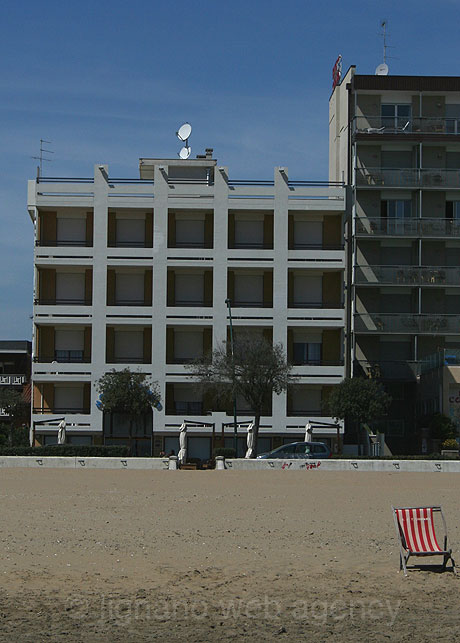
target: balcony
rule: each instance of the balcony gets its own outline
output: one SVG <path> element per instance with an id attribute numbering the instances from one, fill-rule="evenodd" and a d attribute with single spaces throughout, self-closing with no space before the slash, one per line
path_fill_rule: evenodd
<path id="1" fill-rule="evenodd" d="M 88 298 L 51 298 L 49 299 L 40 297 L 35 299 L 34 302 L 35 305 L 52 305 L 75 306 L 92 306 L 92 300 Z"/>
<path id="2" fill-rule="evenodd" d="M 174 414 L 179 415 L 203 415 L 203 406 L 202 402 L 198 401 L 185 402 L 183 401 L 174 401 Z"/>
<path id="3" fill-rule="evenodd" d="M 398 134 L 402 136 L 410 134 L 448 135 L 455 136 L 460 135 L 460 119 L 453 118 L 421 117 L 399 118 L 375 116 L 356 116 L 353 121 L 353 135 L 393 135 Z"/>
<path id="4" fill-rule="evenodd" d="M 460 268 L 456 267 L 450 267 L 432 266 L 428 267 L 398 266 L 368 266 L 355 266 L 355 284 L 373 286 L 388 285 L 421 286 L 460 286 Z"/>
<path id="5" fill-rule="evenodd" d="M 401 381 L 416 381 L 417 377 L 420 373 L 420 362 L 416 361 L 402 360 L 395 361 L 377 360 L 368 361 L 360 360 L 354 361 L 354 376 L 365 376 L 373 379 L 377 379 Z"/>
<path id="6" fill-rule="evenodd" d="M 438 218 L 426 218 L 418 219 L 412 218 L 401 219 L 376 217 L 378 218 L 355 217 L 355 235 L 359 237 L 411 237 L 434 238 L 456 238 L 460 237 L 460 221 L 452 219 Z"/>
<path id="7" fill-rule="evenodd" d="M 439 334 L 443 335 L 448 334 L 460 334 L 460 316 L 453 314 L 423 314 L 401 313 L 397 314 L 377 313 L 369 314 L 354 314 L 354 327 L 355 333 L 376 334 L 388 333 L 409 334 Z"/>
<path id="8" fill-rule="evenodd" d="M 55 406 L 50 408 L 38 407 L 33 407 L 33 414 L 44 414 L 48 415 L 52 414 L 56 415 L 60 415 L 79 414 L 86 415 L 90 413 L 89 407 L 73 407 L 65 406 L 61 407 Z"/>
<path id="9" fill-rule="evenodd" d="M 460 188 L 460 169 L 426 168 L 377 168 L 368 167 L 364 168 L 356 168 L 356 185 L 359 187 L 399 187 L 409 189 L 422 188 L 440 188 L 444 189 L 453 188 Z"/>

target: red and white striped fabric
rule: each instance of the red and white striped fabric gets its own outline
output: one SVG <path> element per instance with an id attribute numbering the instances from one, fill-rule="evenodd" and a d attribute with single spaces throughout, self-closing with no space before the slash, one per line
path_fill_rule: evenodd
<path id="1" fill-rule="evenodd" d="M 433 512 L 432 508 L 410 508 L 408 509 L 395 509 L 398 523 L 403 534 L 407 550 L 413 553 L 439 553 L 443 551 L 439 546 L 436 538 L 433 517 Z"/>

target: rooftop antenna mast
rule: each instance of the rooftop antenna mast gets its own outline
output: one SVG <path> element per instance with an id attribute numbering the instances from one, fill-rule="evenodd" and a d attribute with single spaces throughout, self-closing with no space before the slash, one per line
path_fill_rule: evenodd
<path id="1" fill-rule="evenodd" d="M 382 31 L 380 35 L 383 39 L 383 63 L 377 66 L 375 71 L 375 75 L 388 75 L 389 71 L 387 60 L 392 57 L 389 57 L 386 50 L 393 47 L 387 44 L 387 20 L 382 20 L 380 24 Z"/>
<path id="2" fill-rule="evenodd" d="M 50 153 L 51 154 L 55 153 L 53 151 L 44 149 L 43 144 L 52 144 L 52 142 L 40 138 L 40 156 L 32 156 L 31 158 L 39 160 L 39 166 L 37 169 L 38 179 L 44 174 L 42 173 L 43 167 L 43 162 L 52 162 L 52 159 L 47 158 L 43 156 L 44 152 L 46 154 Z"/>

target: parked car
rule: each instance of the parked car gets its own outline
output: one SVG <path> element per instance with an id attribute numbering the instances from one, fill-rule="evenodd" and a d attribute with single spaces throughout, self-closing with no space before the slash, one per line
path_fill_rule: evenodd
<path id="1" fill-rule="evenodd" d="M 257 456 L 258 459 L 325 459 L 331 457 L 331 451 L 327 445 L 321 442 L 293 442 L 295 443 L 286 444 L 271 451 Z"/>

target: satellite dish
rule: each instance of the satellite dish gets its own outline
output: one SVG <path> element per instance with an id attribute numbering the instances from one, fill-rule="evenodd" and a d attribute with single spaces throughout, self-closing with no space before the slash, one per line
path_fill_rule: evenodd
<path id="1" fill-rule="evenodd" d="M 179 157 L 182 159 L 188 159 L 191 153 L 191 147 L 185 146 L 183 147 L 182 147 L 179 153 Z"/>
<path id="2" fill-rule="evenodd" d="M 384 76 L 388 75 L 389 71 L 388 65 L 385 63 L 381 63 L 383 64 L 378 65 L 375 71 L 375 75 Z"/>
<path id="3" fill-rule="evenodd" d="M 192 129 L 191 125 L 188 123 L 184 123 L 179 129 L 176 133 L 177 137 L 182 141 L 187 141 L 191 133 Z"/>

